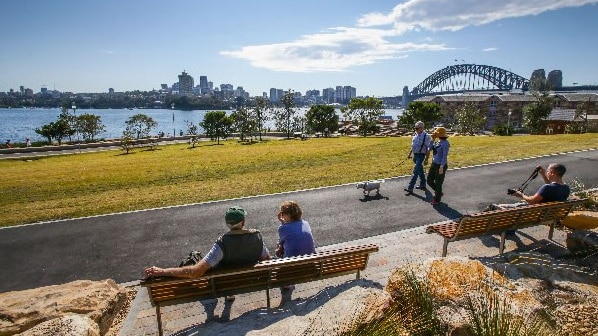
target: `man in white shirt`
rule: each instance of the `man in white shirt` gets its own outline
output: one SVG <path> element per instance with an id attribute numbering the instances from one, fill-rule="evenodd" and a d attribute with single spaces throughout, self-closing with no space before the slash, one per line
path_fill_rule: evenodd
<path id="1" fill-rule="evenodd" d="M 424 170 L 424 166 L 427 162 L 429 157 L 429 149 L 431 148 L 432 138 L 424 129 L 424 123 L 421 121 L 416 121 L 414 128 L 415 131 L 412 140 L 411 148 L 407 158 L 413 158 L 414 165 L 413 174 L 408 186 L 404 190 L 409 194 L 413 193 L 414 187 L 422 190 L 426 190 L 426 179 Z M 419 176 L 419 185 L 415 187 L 415 185 Z"/>

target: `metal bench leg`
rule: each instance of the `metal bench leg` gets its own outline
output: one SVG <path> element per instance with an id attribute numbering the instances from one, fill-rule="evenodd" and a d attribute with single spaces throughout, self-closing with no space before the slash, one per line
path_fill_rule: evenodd
<path id="1" fill-rule="evenodd" d="M 505 240 L 506 232 L 502 232 L 500 236 L 499 253 L 501 256 L 503 253 L 505 244 Z"/>
<path id="2" fill-rule="evenodd" d="M 157 319 L 158 327 L 159 336 L 163 336 L 162 323 L 161 317 L 160 308 L 159 304 L 156 304 L 156 315 Z"/>
<path id="3" fill-rule="evenodd" d="M 269 288 L 266 289 L 267 301 L 267 308 L 270 308 L 271 306 L 270 295 Z"/>
<path id="4" fill-rule="evenodd" d="M 448 239 L 444 238 L 444 242 L 443 246 L 442 257 L 446 257 L 447 253 Z"/>
<path id="5" fill-rule="evenodd" d="M 549 240 L 553 240 L 553 235 L 555 227 L 556 221 L 551 221 L 551 223 L 548 236 Z"/>
<path id="6" fill-rule="evenodd" d="M 357 270 L 356 279 L 359 280 L 360 278 L 360 270 L 359 269 Z"/>

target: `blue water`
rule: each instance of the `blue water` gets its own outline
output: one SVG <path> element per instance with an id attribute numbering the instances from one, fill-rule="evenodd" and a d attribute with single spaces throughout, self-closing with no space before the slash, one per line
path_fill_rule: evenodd
<path id="1" fill-rule="evenodd" d="M 180 131 L 187 133 L 187 122 L 191 122 L 196 125 L 202 121 L 207 111 L 203 110 L 186 111 L 163 109 L 137 109 L 133 110 L 123 109 L 79 109 L 74 112 L 78 115 L 85 113 L 99 116 L 106 130 L 96 138 L 101 139 L 120 138 L 125 128 L 125 122 L 130 117 L 136 114 L 144 114 L 151 117 L 158 123 L 152 135 L 162 132 L 166 135 L 172 135 L 174 131 L 178 136 Z M 24 143 L 27 137 L 33 142 L 47 140 L 35 132 L 35 128 L 40 128 L 44 125 L 57 120 L 61 110 L 57 108 L 48 109 L 40 108 L 31 109 L 27 108 L 11 108 L 9 109 L 0 109 L 0 140 L 2 144 L 9 139 L 14 143 Z M 402 109 L 387 109 L 385 114 L 392 116 L 395 120 L 402 114 Z M 298 109 L 299 114 L 303 115 L 308 109 Z M 274 123 L 268 122 L 265 127 L 272 127 Z M 73 109 L 68 111 L 73 114 Z M 336 111 L 340 116 L 340 111 Z"/>

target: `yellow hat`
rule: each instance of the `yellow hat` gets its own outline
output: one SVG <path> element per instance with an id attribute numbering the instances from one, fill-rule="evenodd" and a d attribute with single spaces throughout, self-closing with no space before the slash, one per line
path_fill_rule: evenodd
<path id="1" fill-rule="evenodd" d="M 447 138 L 446 129 L 443 127 L 436 127 L 432 135 L 439 138 Z"/>

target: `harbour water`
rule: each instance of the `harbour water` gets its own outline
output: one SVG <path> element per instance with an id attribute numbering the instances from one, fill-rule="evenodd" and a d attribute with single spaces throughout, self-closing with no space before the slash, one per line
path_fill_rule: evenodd
<path id="1" fill-rule="evenodd" d="M 164 109 L 136 109 L 132 110 L 126 109 L 76 109 L 75 115 L 90 114 L 99 116 L 106 130 L 97 137 L 106 139 L 117 138 L 121 137 L 125 127 L 125 121 L 135 114 L 144 114 L 149 116 L 158 123 L 154 131 L 154 136 L 163 131 L 165 135 L 179 134 L 180 132 L 187 133 L 189 121 L 196 125 L 203 120 L 206 110 L 187 111 Z M 0 109 L 0 140 L 4 143 L 7 139 L 14 143 L 24 143 L 27 137 L 33 142 L 47 140 L 35 132 L 35 128 L 40 128 L 44 125 L 56 121 L 62 110 L 55 108 L 48 109 L 42 108 L 11 108 L 9 109 Z M 395 120 L 402 114 L 402 109 L 386 109 L 384 113 Z M 298 108 L 298 114 L 304 115 L 308 108 Z M 266 123 L 266 127 L 273 127 L 273 121 Z M 342 119 L 342 115 L 337 108 L 337 113 Z M 68 111 L 73 114 L 73 109 Z"/>

